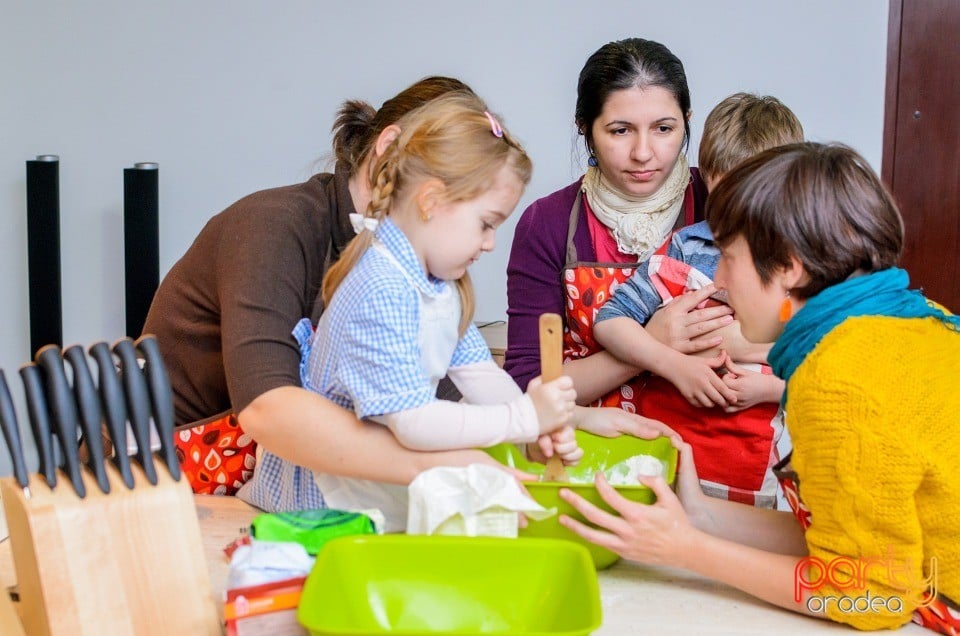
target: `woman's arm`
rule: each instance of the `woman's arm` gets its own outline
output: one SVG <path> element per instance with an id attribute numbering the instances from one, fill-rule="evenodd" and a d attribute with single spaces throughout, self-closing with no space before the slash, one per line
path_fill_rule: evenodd
<path id="1" fill-rule="evenodd" d="M 725 305 L 696 309 L 698 305 L 717 291 L 714 285 L 708 285 L 698 290 L 681 295 L 654 313 L 646 323 L 645 328 L 658 341 L 681 353 L 694 354 L 721 346 L 724 342 L 723 337 L 716 332 L 721 328 L 734 322 L 732 307 Z"/>
<path id="2" fill-rule="evenodd" d="M 609 352 L 627 363 L 650 371 L 669 380 L 692 405 L 704 407 L 718 406 L 725 407 L 736 402 L 736 393 L 725 384 L 714 369 L 722 363 L 722 358 L 716 358 L 713 362 L 679 353 L 656 340 L 633 317 L 619 316 L 597 322 L 595 326 L 595 337 Z M 618 291 L 608 305 L 617 300 Z"/>
<path id="3" fill-rule="evenodd" d="M 563 366 L 563 372 L 573 380 L 577 393 L 577 405 L 587 405 L 602 397 L 640 373 L 641 369 L 620 360 L 607 351 L 601 351 L 585 358 L 565 362 Z"/>
<path id="4" fill-rule="evenodd" d="M 686 293 L 654 312 L 645 325 L 648 332 L 658 341 L 681 353 L 711 357 L 717 355 L 721 349 L 728 351 L 732 358 L 740 362 L 766 363 L 766 357 L 772 344 L 748 342 L 744 337 L 729 305 L 721 304 L 696 310 L 696 306 L 717 292 L 713 284 L 698 290 Z"/>
<path id="5" fill-rule="evenodd" d="M 595 528 L 577 521 L 566 515 L 560 516 L 560 523 L 595 544 L 613 551 L 623 557 L 648 564 L 681 567 L 738 588 L 760 599 L 796 612 L 809 613 L 804 603 L 795 601 L 796 570 L 801 561 L 797 555 L 775 553 L 713 535 L 694 526 L 690 521 L 677 497 L 662 478 L 641 478 L 657 495 L 657 502 L 652 505 L 635 503 L 623 498 L 598 472 L 596 482 L 599 494 L 620 516 L 603 511 L 567 489 L 560 490 L 561 497 L 573 505 Z M 740 509 L 730 507 L 729 521 L 745 525 L 752 522 L 749 518 L 737 519 L 739 511 L 752 517 L 753 507 L 722 501 Z M 775 526 L 753 527 L 754 534 L 764 534 L 775 530 Z"/>
<path id="6" fill-rule="evenodd" d="M 521 389 L 525 389 L 529 381 L 540 374 L 540 359 L 538 329 L 539 317 L 544 313 L 556 313 L 565 317 L 565 287 L 563 272 L 566 259 L 566 243 L 569 215 L 576 189 L 556 193 L 533 204 L 525 210 L 516 227 L 507 269 L 508 339 L 504 368 L 514 379 Z M 605 351 L 585 358 L 565 363 L 563 373 L 571 378 L 577 391 L 577 404 L 589 404 L 636 375 L 638 370 L 617 360 Z"/>
<path id="7" fill-rule="evenodd" d="M 800 525 L 791 513 L 755 507 L 707 496 L 702 492 L 691 445 L 681 442 L 674 436 L 674 445 L 680 452 L 677 479 L 677 496 L 692 525 L 699 530 L 716 537 L 774 553 L 798 556 L 805 556 L 808 552 L 805 536 Z"/>
<path id="8" fill-rule="evenodd" d="M 314 471 L 356 478 L 406 485 L 422 471 L 435 466 L 465 466 L 474 462 L 503 467 L 481 450 L 464 450 L 429 452 L 412 451 L 402 447 L 391 432 L 383 425 L 359 421 L 353 414 L 314 392 L 298 387 L 287 386 L 273 389 L 259 396 L 237 415 L 241 428 L 265 449 L 284 459 Z"/>

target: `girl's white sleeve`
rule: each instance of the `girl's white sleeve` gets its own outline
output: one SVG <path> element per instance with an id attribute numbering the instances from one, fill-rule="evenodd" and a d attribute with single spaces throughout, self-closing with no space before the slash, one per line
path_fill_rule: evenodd
<path id="1" fill-rule="evenodd" d="M 389 427 L 401 444 L 411 450 L 432 451 L 487 447 L 504 442 L 519 443 L 535 441 L 539 435 L 539 426 L 535 409 L 529 396 L 522 394 L 505 404 L 487 405 L 477 405 L 441 400 L 419 407 L 371 418 Z"/>
<path id="2" fill-rule="evenodd" d="M 523 394 L 513 378 L 490 359 L 469 365 L 448 368 L 448 375 L 463 396 L 465 402 L 472 404 L 502 404 L 515 399 Z"/>

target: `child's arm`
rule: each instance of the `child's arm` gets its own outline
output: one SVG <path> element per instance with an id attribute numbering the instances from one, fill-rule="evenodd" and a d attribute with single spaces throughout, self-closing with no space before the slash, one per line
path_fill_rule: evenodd
<path id="1" fill-rule="evenodd" d="M 732 502 L 706 498 L 700 490 L 689 444 L 681 445 L 677 495 L 673 492 L 661 477 L 640 479 L 658 495 L 653 505 L 640 504 L 626 500 L 598 473 L 596 483 L 599 494 L 620 516 L 607 513 L 568 490 L 560 490 L 560 496 L 575 507 L 593 526 L 579 522 L 566 515 L 560 516 L 560 523 L 593 543 L 611 550 L 624 557 L 641 563 L 685 568 L 736 587 L 763 600 L 800 613 L 809 613 L 805 604 L 794 601 L 797 566 L 807 551 L 804 533 L 790 513 L 759 509 Z M 708 509 L 695 513 L 696 504 L 692 499 L 703 499 Z"/>
<path id="2" fill-rule="evenodd" d="M 472 364 L 450 367 L 447 372 L 450 379 L 461 393 L 465 402 L 472 404 L 500 404 L 519 398 L 523 393 L 512 377 L 490 359 Z"/>
<path id="3" fill-rule="evenodd" d="M 723 365 L 728 372 L 722 378 L 725 384 L 737 394 L 737 402 L 724 408 L 728 412 L 735 412 L 762 403 L 777 403 L 781 400 L 785 387 L 785 382 L 776 376 L 747 370 L 732 361 L 729 354 L 725 352 Z"/>
<path id="4" fill-rule="evenodd" d="M 517 398 L 522 394 L 512 377 L 491 360 L 458 367 L 451 367 L 448 371 L 448 375 L 460 391 L 465 402 L 473 404 L 501 404 Z M 531 458 L 541 462 L 546 456 L 541 449 L 548 448 L 549 455 L 558 454 L 567 466 L 574 464 L 583 456 L 583 451 L 579 448 L 574 435 L 575 426 L 566 426 L 551 434 L 541 435 L 538 439 L 538 445 L 531 445 L 526 448 Z M 584 410 L 582 406 L 574 410 Z"/>
<path id="5" fill-rule="evenodd" d="M 464 448 L 486 447 L 505 442 L 531 442 L 541 435 L 560 429 L 570 421 L 575 405 L 575 395 L 570 378 L 563 376 L 544 385 L 537 377 L 528 385 L 528 392 L 504 404 L 477 405 L 439 400 L 418 407 L 381 415 L 371 418 L 388 426 L 403 446 L 413 450 L 431 451 Z"/>
<path id="6" fill-rule="evenodd" d="M 594 328 L 594 335 L 597 341 L 616 357 L 628 363 L 650 371 L 669 380 L 691 404 L 707 407 L 715 405 L 724 406 L 735 403 L 736 395 L 714 371 L 722 364 L 722 358 L 704 359 L 680 353 L 657 341 L 636 321 L 627 317 L 618 317 L 598 322 Z"/>

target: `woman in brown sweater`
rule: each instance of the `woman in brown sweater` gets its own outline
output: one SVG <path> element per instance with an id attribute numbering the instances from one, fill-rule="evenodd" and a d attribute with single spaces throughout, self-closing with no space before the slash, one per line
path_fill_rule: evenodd
<path id="1" fill-rule="evenodd" d="M 335 173 L 321 173 L 300 184 L 260 191 L 243 198 L 210 220 L 183 257 L 171 269 L 158 288 L 143 330 L 156 335 L 171 379 L 178 427 L 175 435 L 179 458 L 196 493 L 234 494 L 254 473 L 256 444 L 289 461 L 315 471 L 396 484 L 407 484 L 421 471 L 436 465 L 461 466 L 479 462 L 498 465 L 481 450 L 421 452 L 404 449 L 385 426 L 364 422 L 319 395 L 300 387 L 300 351 L 291 331 L 298 321 L 307 316 L 316 325 L 323 308 L 319 295 L 323 276 L 355 233 L 350 224 L 349 214 L 366 209 L 370 199 L 369 167 L 399 131 L 394 124 L 403 114 L 447 92 L 471 89 L 457 79 L 430 76 L 410 86 L 376 110 L 362 101 L 345 101 L 334 124 Z M 624 432 L 655 436 L 644 419 L 611 408 L 608 412 L 594 412 L 580 426 L 610 437 Z"/>

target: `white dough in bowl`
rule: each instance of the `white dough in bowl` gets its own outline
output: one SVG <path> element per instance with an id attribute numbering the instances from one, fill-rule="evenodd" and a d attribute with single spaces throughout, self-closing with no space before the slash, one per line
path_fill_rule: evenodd
<path id="1" fill-rule="evenodd" d="M 665 470 L 664 463 L 655 456 L 642 454 L 631 457 L 612 466 L 603 472 L 610 484 L 615 486 L 622 485 L 638 485 L 638 477 L 643 476 L 664 476 Z"/>
<path id="2" fill-rule="evenodd" d="M 614 486 L 639 486 L 638 476 L 664 476 L 666 471 L 663 462 L 655 456 L 640 454 L 628 458 L 603 471 L 604 475 L 609 483 Z M 571 475 L 571 483 L 592 483 L 594 478 L 579 478 Z"/>

